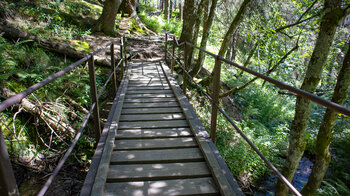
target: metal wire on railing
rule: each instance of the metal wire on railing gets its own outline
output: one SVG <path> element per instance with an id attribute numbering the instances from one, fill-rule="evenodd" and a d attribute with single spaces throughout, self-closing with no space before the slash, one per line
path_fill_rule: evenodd
<path id="1" fill-rule="evenodd" d="M 219 92 L 220 84 L 221 61 L 234 66 L 257 77 L 269 82 L 275 85 L 280 88 L 285 89 L 305 98 L 310 100 L 318 104 L 326 107 L 337 112 L 345 115 L 350 117 L 350 110 L 340 105 L 330 101 L 321 98 L 313 94 L 298 88 L 289 85 L 277 80 L 271 78 L 263 74 L 254 71 L 226 59 L 222 57 L 207 51 L 192 44 L 187 42 L 182 42 L 180 45 L 177 40 L 173 37 L 173 51 L 171 55 L 172 59 L 178 63 L 183 72 L 183 79 L 185 76 L 190 79 L 197 88 L 213 103 L 212 108 L 211 135 L 215 140 L 215 132 L 212 131 L 217 129 L 216 128 L 216 112 L 213 108 L 215 107 L 229 122 L 234 128 L 241 136 L 260 157 L 265 163 L 278 177 L 290 190 L 293 194 L 297 195 L 301 195 L 298 191 L 277 169 L 259 150 L 240 129 L 231 119 L 228 115 L 219 105 L 217 101 Z M 182 45 L 187 45 L 191 47 L 195 48 L 211 56 L 215 57 L 214 78 L 218 79 L 216 85 L 214 80 L 213 94 L 216 95 L 216 98 L 204 91 L 204 90 L 192 77 L 180 61 L 175 58 L 174 50 L 174 46 L 178 47 Z M 168 53 L 166 47 L 164 52 Z M 185 59 L 186 59 L 186 47 L 185 49 Z M 171 66 L 173 72 L 173 63 Z M 183 61 L 186 65 L 186 60 Z M 215 116 L 214 121 L 213 120 L 214 114 Z M 215 126 L 212 126 L 214 122 Z M 215 92 L 215 88 L 217 88 Z"/>
<path id="2" fill-rule="evenodd" d="M 0 103 L 0 112 L 4 111 L 7 108 L 19 102 L 24 98 L 58 78 L 69 72 L 84 62 L 88 61 L 89 67 L 90 82 L 91 88 L 92 104 L 90 109 L 85 119 L 84 119 L 81 127 L 74 138 L 74 139 L 55 169 L 38 194 L 40 196 L 44 195 L 47 191 L 49 187 L 58 173 L 62 168 L 65 162 L 73 150 L 81 136 L 87 124 L 89 119 L 93 116 L 94 124 L 99 124 L 95 127 L 95 131 L 97 135 L 96 140 L 98 141 L 100 134 L 100 121 L 99 116 L 98 105 L 98 101 L 100 97 L 105 90 L 109 82 L 113 79 L 114 86 L 113 89 L 116 93 L 116 81 L 115 70 L 121 65 L 121 71 L 124 71 L 124 66 L 128 65 L 127 64 L 126 46 L 126 40 L 124 35 L 121 42 L 121 58 L 116 67 L 115 65 L 114 58 L 114 43 L 110 42 L 93 52 L 62 70 L 57 72 L 38 83 L 33 85 L 25 90 L 11 97 Z M 111 68 L 112 70 L 108 78 L 101 89 L 97 95 L 94 64 L 94 55 L 104 50 L 111 45 Z M 9 187 L 11 186 L 5 183 L 4 185 Z"/>

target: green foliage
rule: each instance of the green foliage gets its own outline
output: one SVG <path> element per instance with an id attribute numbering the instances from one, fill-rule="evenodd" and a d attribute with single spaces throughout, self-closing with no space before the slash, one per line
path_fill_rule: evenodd
<path id="1" fill-rule="evenodd" d="M 149 28 L 154 31 L 158 33 L 160 33 L 164 30 L 174 34 L 179 37 L 181 33 L 182 28 L 182 24 L 179 22 L 177 18 L 173 18 L 168 21 L 169 22 L 163 20 L 164 16 L 163 15 L 155 16 L 149 16 L 144 12 L 143 12 L 139 14 L 139 17 L 144 24 Z"/>

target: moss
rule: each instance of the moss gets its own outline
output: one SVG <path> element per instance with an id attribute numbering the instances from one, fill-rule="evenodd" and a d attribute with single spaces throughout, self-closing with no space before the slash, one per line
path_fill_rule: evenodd
<path id="1" fill-rule="evenodd" d="M 72 46 L 77 50 L 81 52 L 88 53 L 90 53 L 90 48 L 88 43 L 86 42 L 75 40 L 69 40 L 69 41 L 71 45 Z"/>

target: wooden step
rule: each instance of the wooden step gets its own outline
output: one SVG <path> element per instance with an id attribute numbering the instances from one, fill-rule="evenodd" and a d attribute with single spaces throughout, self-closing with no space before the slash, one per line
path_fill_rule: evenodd
<path id="1" fill-rule="evenodd" d="M 158 86 L 153 86 L 137 87 L 128 87 L 128 90 L 170 90 L 171 88 L 167 85 L 163 85 Z"/>
<path id="2" fill-rule="evenodd" d="M 132 139 L 116 140 L 114 144 L 114 150 L 126 150 L 145 149 L 163 149 L 178 148 L 195 147 L 198 145 L 193 137 L 184 137 L 182 138 L 170 138 L 140 139 Z"/>
<path id="3" fill-rule="evenodd" d="M 123 109 L 126 108 L 124 109 L 131 108 L 157 108 L 161 107 L 159 108 L 173 107 L 177 107 L 180 105 L 176 102 L 162 102 L 158 103 L 124 103 L 123 108 Z"/>
<path id="4" fill-rule="evenodd" d="M 146 121 L 128 122 L 120 122 L 119 125 L 118 129 L 124 129 L 141 128 L 172 128 L 183 127 L 187 127 L 189 126 L 186 120 L 165 120 L 163 121 Z"/>
<path id="5" fill-rule="evenodd" d="M 169 180 L 145 181 L 122 182 L 110 183 L 106 183 L 104 195 L 121 195 L 144 196 L 160 196 L 191 195 L 205 195 L 209 196 L 214 195 L 219 195 L 219 192 L 217 188 L 213 179 L 209 177 L 204 178 L 183 179 Z"/>
<path id="6" fill-rule="evenodd" d="M 190 162 L 203 161 L 204 159 L 202 154 L 199 148 L 183 148 L 179 149 L 173 149 L 151 150 L 135 150 L 129 151 L 131 150 L 119 151 L 113 151 L 111 157 L 111 164 L 142 163 L 160 163 L 183 162 Z"/>
<path id="7" fill-rule="evenodd" d="M 128 95 L 133 94 L 171 94 L 174 92 L 171 90 L 129 90 L 127 91 L 127 95 L 130 94 Z"/>
<path id="8" fill-rule="evenodd" d="M 185 117 L 183 114 L 179 113 L 170 113 L 166 114 L 137 114 L 125 115 L 121 115 L 120 120 L 120 122 L 125 121 L 139 121 L 156 120 L 176 120 L 185 119 Z"/>
<path id="9" fill-rule="evenodd" d="M 127 99 L 140 98 L 172 98 L 170 97 L 174 98 L 175 96 L 175 95 L 171 93 L 172 94 L 153 94 L 145 93 L 143 94 L 127 94 L 125 98 Z"/>
<path id="10" fill-rule="evenodd" d="M 139 108 L 127 109 L 123 109 L 121 113 L 124 114 L 159 114 L 176 113 L 182 113 L 182 111 L 180 107 L 172 107 L 170 108 Z"/>
<path id="11" fill-rule="evenodd" d="M 165 102 L 177 102 L 176 98 L 140 98 L 138 99 L 124 99 L 124 103 L 151 103 L 158 102 L 156 103 Z"/>
<path id="12" fill-rule="evenodd" d="M 171 179 L 188 178 L 207 177 L 211 176 L 210 172 L 205 162 L 186 162 L 182 163 L 170 163 L 148 164 L 138 164 L 116 165 L 111 165 L 108 172 L 107 182 L 134 181 L 160 180 Z"/>
<path id="13" fill-rule="evenodd" d="M 117 130 L 116 139 L 128 139 L 126 138 L 132 139 L 151 138 L 168 138 L 179 137 L 192 136 L 192 131 L 188 128 L 175 128 L 155 129 L 142 129 L 138 128 L 140 129 L 127 129 Z"/>

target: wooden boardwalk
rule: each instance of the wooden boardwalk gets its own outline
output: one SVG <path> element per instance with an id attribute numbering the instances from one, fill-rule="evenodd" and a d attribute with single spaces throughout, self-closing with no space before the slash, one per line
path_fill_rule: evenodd
<path id="1" fill-rule="evenodd" d="M 171 75 L 168 68 L 161 62 L 131 62 L 117 95 L 109 120 L 104 129 L 105 137 L 101 139 L 82 191 L 81 195 L 130 195 L 134 196 L 159 195 L 243 195 L 225 164 L 222 160 L 201 123 L 194 112 L 192 107 Z"/>

